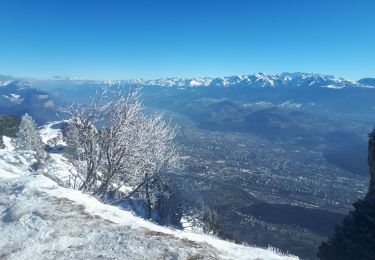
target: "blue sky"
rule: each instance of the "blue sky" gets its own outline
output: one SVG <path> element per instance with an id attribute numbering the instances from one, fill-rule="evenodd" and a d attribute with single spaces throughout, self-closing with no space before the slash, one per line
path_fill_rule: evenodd
<path id="1" fill-rule="evenodd" d="M 172 1 L 142 0 L 127 1 L 123 0 L 0 0 L 0 74 L 48 78 L 56 75 L 65 76 L 77 76 L 96 79 L 113 79 L 206 76 L 217 76 L 263 72 L 273 73 L 298 71 L 333 74 L 351 79 L 358 79 L 362 77 L 375 77 L 375 0 L 369 0 L 225 0 L 176 0 Z"/>

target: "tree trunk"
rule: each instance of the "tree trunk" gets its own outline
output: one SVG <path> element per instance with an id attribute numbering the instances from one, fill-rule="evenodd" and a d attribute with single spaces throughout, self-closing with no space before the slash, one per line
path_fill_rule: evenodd
<path id="1" fill-rule="evenodd" d="M 145 185 L 146 195 L 145 193 L 146 197 L 146 219 L 150 219 L 151 217 L 151 202 L 149 190 L 149 184 L 148 181 Z"/>

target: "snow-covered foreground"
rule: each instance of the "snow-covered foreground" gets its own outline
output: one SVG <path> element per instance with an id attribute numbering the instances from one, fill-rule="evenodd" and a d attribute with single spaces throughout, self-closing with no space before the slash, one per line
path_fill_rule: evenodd
<path id="1" fill-rule="evenodd" d="M 221 240 L 210 236 L 167 228 L 156 225 L 135 216 L 131 213 L 109 205 L 104 204 L 92 197 L 75 190 L 61 187 L 44 175 L 32 173 L 29 166 L 32 161 L 29 155 L 3 148 L 0 152 L 0 259 L 276 259 L 299 259 L 292 256 L 283 256 L 271 249 L 265 249 L 243 246 Z"/>

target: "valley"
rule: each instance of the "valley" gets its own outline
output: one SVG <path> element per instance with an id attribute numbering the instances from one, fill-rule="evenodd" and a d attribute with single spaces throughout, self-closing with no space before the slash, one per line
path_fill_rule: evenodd
<path id="1" fill-rule="evenodd" d="M 232 239 L 262 246 L 270 243 L 285 251 L 292 252 L 300 256 L 313 259 L 318 246 L 322 240 L 333 232 L 335 224 L 340 223 L 345 213 L 351 209 L 352 202 L 363 196 L 367 189 L 368 176 L 356 175 L 327 162 L 321 152 L 311 150 L 284 142 L 273 142 L 247 134 L 215 132 L 196 129 L 183 131 L 184 138 L 180 141 L 183 145 L 183 150 L 185 169 L 178 177 L 184 188 L 184 198 L 189 198 L 188 205 L 196 205 L 203 202 L 216 210 L 221 218 L 221 235 L 226 238 Z"/>
<path id="2" fill-rule="evenodd" d="M 163 111 L 167 120 L 171 119 L 178 131 L 177 142 L 182 161 L 183 168 L 169 177 L 175 193 L 182 202 L 181 214 L 186 217 L 200 216 L 205 209 L 216 212 L 220 222 L 218 235 L 226 239 L 258 246 L 273 246 L 306 259 L 315 259 L 318 245 L 332 234 L 335 225 L 340 223 L 344 215 L 352 209 L 352 203 L 365 195 L 369 179 L 366 160 L 367 148 L 367 136 L 375 121 L 372 102 L 375 97 L 375 92 L 372 88 L 333 77 L 307 76 L 303 74 L 288 74 L 297 77 L 283 81 L 265 74 L 246 87 L 228 79 L 207 81 L 206 86 L 191 86 L 201 80 L 138 82 L 90 82 L 80 81 L 34 82 L 33 86 L 42 89 L 55 104 L 69 103 L 73 101 L 84 102 L 100 87 L 107 86 L 110 95 L 112 88 L 131 89 L 142 87 L 142 98 L 148 112 Z M 25 99 L 37 102 L 28 109 L 33 114 L 46 101 L 32 98 L 40 94 L 31 88 L 32 94 L 26 94 Z M 2 87 L 3 95 L 22 95 L 25 91 L 20 82 L 10 88 Z M 46 122 L 54 115 L 56 119 L 62 119 L 57 106 L 47 108 L 46 118 L 37 118 L 39 122 Z M 14 107 L 24 109 L 23 104 L 12 103 Z M 220 86 L 219 82 L 233 82 Z M 193 225 L 200 224 L 201 216 Z M 310 83 L 318 86 L 308 87 Z M 338 84 L 335 89 L 331 84 Z"/>

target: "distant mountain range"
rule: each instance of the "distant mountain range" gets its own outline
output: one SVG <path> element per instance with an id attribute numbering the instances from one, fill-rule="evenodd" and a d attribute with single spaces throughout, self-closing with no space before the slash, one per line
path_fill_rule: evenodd
<path id="1" fill-rule="evenodd" d="M 181 87 L 200 87 L 204 86 L 211 87 L 262 87 L 277 88 L 300 87 L 321 87 L 339 89 L 346 87 L 368 87 L 373 88 L 375 84 L 375 79 L 365 79 L 362 81 L 353 81 L 340 77 L 328 75 L 301 73 L 288 73 L 274 74 L 256 73 L 258 74 L 239 76 L 233 76 L 217 78 L 202 77 L 190 78 L 171 78 L 151 80 L 141 80 L 143 79 L 123 81 L 123 83 L 129 84 L 149 86 Z"/>
<path id="2" fill-rule="evenodd" d="M 206 77 L 182 78 L 163 78 L 151 80 L 138 79 L 128 80 L 90 80 L 75 78 L 57 77 L 47 80 L 41 80 L 29 78 L 25 79 L 18 78 L 14 78 L 10 76 L 4 76 L 0 75 L 0 86 L 15 80 L 22 82 L 26 82 L 31 85 L 36 87 L 41 86 L 52 86 L 89 84 L 92 85 L 128 85 L 149 86 L 185 88 L 190 87 L 243 87 L 280 88 L 311 87 L 309 88 L 320 87 L 338 89 L 349 87 L 356 87 L 375 88 L 375 78 L 365 78 L 358 81 L 353 81 L 340 77 L 329 75 L 295 72 L 297 73 L 288 73 L 274 74 L 258 73 L 250 75 L 221 77 L 214 78 Z"/>
<path id="3" fill-rule="evenodd" d="M 27 81 L 0 80 L 0 114 L 11 115 L 17 116 L 22 115 L 26 113 L 32 114 L 34 118 L 38 123 L 43 122 L 54 119 L 56 116 L 56 103 L 57 101 L 51 98 L 49 93 L 37 89 L 32 87 Z"/>
<path id="4" fill-rule="evenodd" d="M 195 110 L 191 107 L 197 103 L 195 99 L 204 97 L 242 102 L 244 106 L 251 104 L 259 104 L 265 101 L 276 104 L 295 103 L 299 106 L 309 107 L 311 103 L 317 107 L 321 106 L 345 113 L 353 113 L 357 115 L 370 115 L 375 108 L 373 104 L 375 82 L 375 78 L 365 78 L 358 81 L 352 81 L 339 77 L 327 75 L 303 73 L 290 73 L 272 74 L 259 73 L 251 75 L 214 78 L 205 77 L 185 78 L 171 78 L 151 80 L 144 80 L 140 79 L 111 81 L 56 77 L 49 79 L 20 78 L 0 75 L 0 114 L 13 115 L 18 116 L 28 112 L 40 123 L 56 119 L 57 108 L 66 102 L 85 102 L 99 88 L 103 86 L 136 87 L 143 87 L 143 92 L 146 103 L 166 108 L 167 104 L 174 104 L 174 107 L 168 107 L 172 112 L 185 107 L 176 101 L 186 99 L 185 105 L 191 104 L 185 108 L 190 113 Z M 197 108 L 199 113 L 204 108 Z M 185 90 L 182 95 L 181 89 Z"/>

